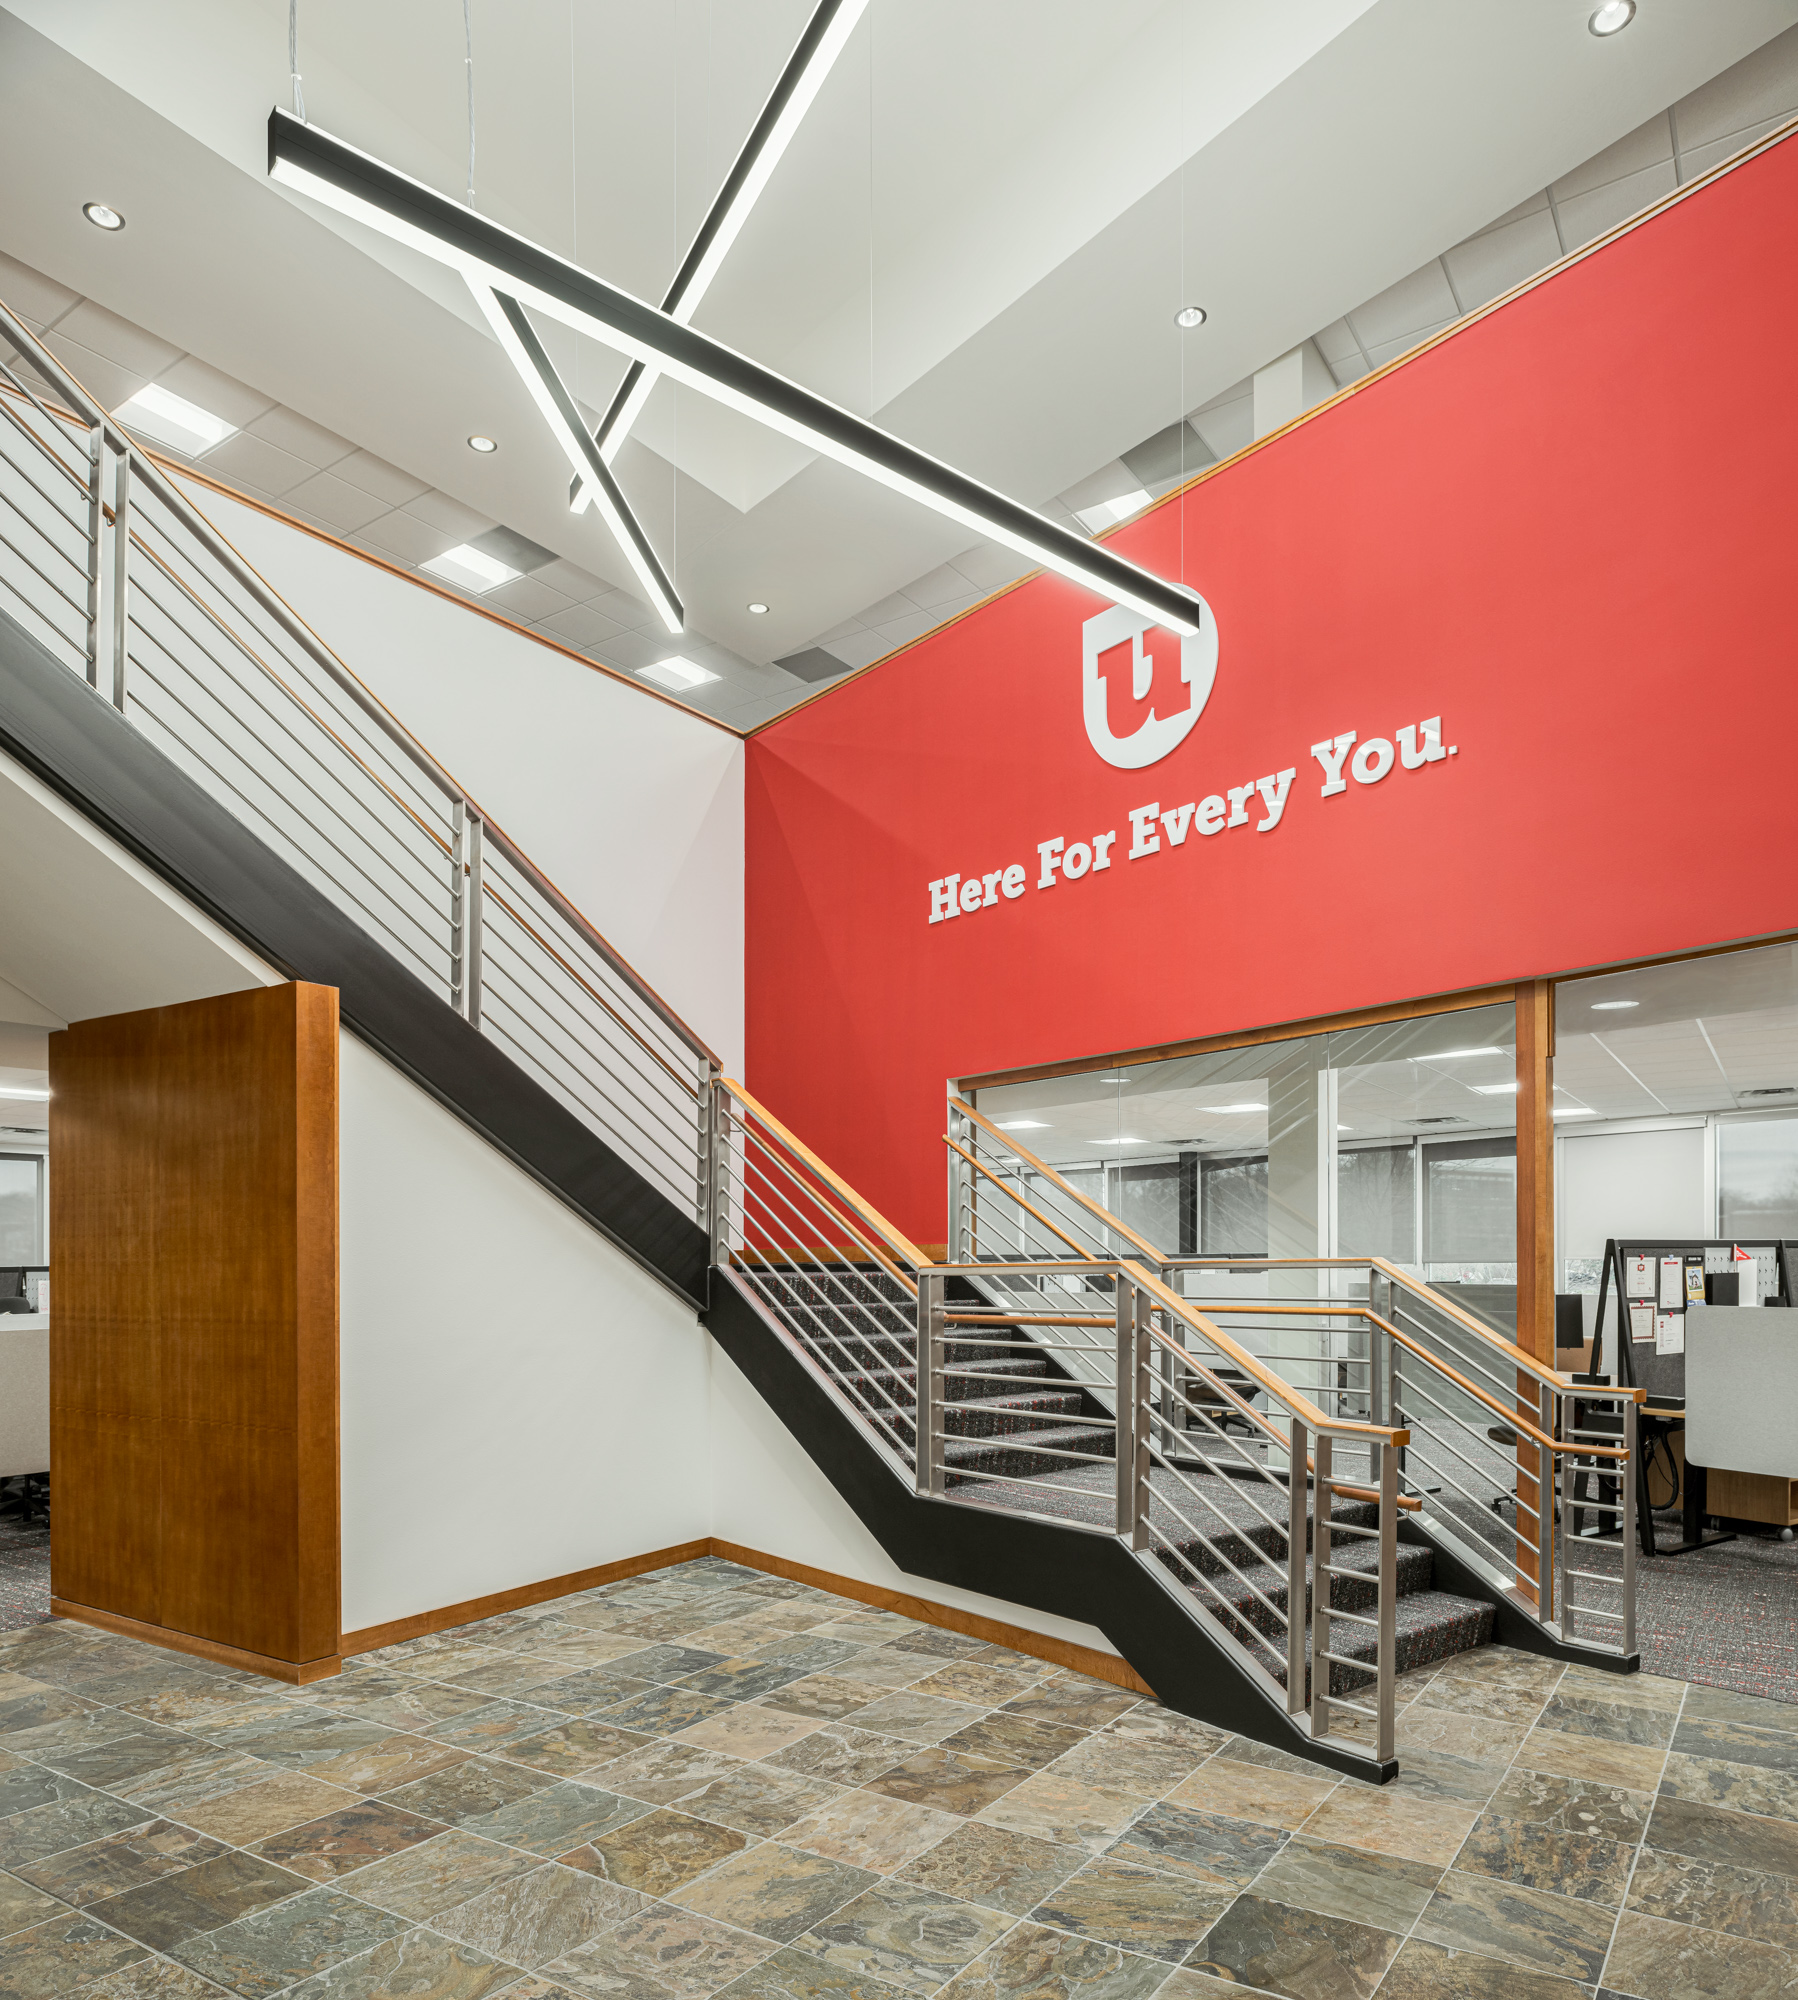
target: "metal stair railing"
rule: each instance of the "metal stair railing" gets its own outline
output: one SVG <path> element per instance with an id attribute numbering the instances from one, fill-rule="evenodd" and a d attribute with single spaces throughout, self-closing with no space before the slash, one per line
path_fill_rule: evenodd
<path id="1" fill-rule="evenodd" d="M 464 1017 L 678 1206 L 699 1220 L 709 1212 L 709 1086 L 718 1058 L 551 881 L 188 501 L 154 458 L 105 411 L 17 316 L 0 305 L 0 609 L 374 938 L 442 1002 Z"/>

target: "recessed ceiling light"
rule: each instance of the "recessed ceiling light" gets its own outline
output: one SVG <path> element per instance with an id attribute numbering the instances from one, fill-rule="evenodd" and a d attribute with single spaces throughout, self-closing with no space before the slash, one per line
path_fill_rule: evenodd
<path id="1" fill-rule="evenodd" d="M 424 570 L 471 593 L 482 594 L 515 579 L 522 572 L 490 555 L 467 544 L 456 546 L 421 564 Z"/>
<path id="2" fill-rule="evenodd" d="M 1052 1129 L 1049 1125 L 1041 1121 L 1024 1119 L 998 1123 L 997 1129 L 1009 1131 L 1024 1129 Z"/>
<path id="3" fill-rule="evenodd" d="M 202 454 L 236 433 L 237 427 L 153 382 L 140 389 L 113 413 L 122 423 L 157 442 L 174 448 L 193 457 Z"/>
<path id="4" fill-rule="evenodd" d="M 1591 1004 L 1591 1011 L 1615 1011 L 1633 1009 L 1641 1004 L 1636 1000 L 1611 1000 Z"/>
<path id="5" fill-rule="evenodd" d="M 762 602 L 750 602 L 747 607 L 748 612 L 753 615 L 765 615 L 769 608 L 767 604 Z"/>
<path id="6" fill-rule="evenodd" d="M 1470 1057 L 1503 1055 L 1504 1051 L 1494 1046 L 1483 1046 L 1454 1049 L 1439 1052 L 1436 1059 L 1453 1059 Z"/>
<path id="7" fill-rule="evenodd" d="M 1151 1143 L 1138 1137 L 1120 1135 L 1114 1139 L 1098 1141 L 1102 1144 L 1114 1144 L 1118 1145 Z"/>
<path id="8" fill-rule="evenodd" d="M 466 441 L 469 447 L 479 453 L 488 454 L 498 451 L 497 442 L 490 437 L 480 434 L 471 434 Z"/>
<path id="9" fill-rule="evenodd" d="M 1590 17 L 1588 25 L 1591 33 L 1600 38 L 1612 35 L 1629 25 L 1636 13 L 1636 0 L 1607 0 Z"/>
<path id="10" fill-rule="evenodd" d="M 672 656 L 642 669 L 639 675 L 674 690 L 683 691 L 720 679 L 719 675 L 681 656 Z"/>
<path id="11" fill-rule="evenodd" d="M 1207 318 L 1206 309 L 1200 306 L 1190 305 L 1179 310 L 1175 316 L 1176 323 L 1180 328 L 1189 330 L 1204 324 Z"/>
<path id="12" fill-rule="evenodd" d="M 1338 1133 L 1347 1132 L 1354 1129 L 1346 1125 L 1339 1123 L 1337 1127 Z"/>
<path id="13" fill-rule="evenodd" d="M 106 204 L 98 202 L 90 202 L 83 205 L 82 213 L 94 225 L 111 233 L 125 228 L 125 219 L 122 214 Z"/>
<path id="14" fill-rule="evenodd" d="M 1519 1083 L 1514 1082 L 1480 1086 L 1470 1086 L 1476 1093 L 1485 1095 L 1516 1094 L 1519 1089 Z"/>
<path id="15" fill-rule="evenodd" d="M 1552 1116 L 1557 1119 L 1592 1117 L 1600 1115 L 1594 1110 L 1586 1107 L 1570 1107 L 1562 1108 L 1558 1107 L 1553 1110 Z"/>
<path id="16" fill-rule="evenodd" d="M 0 1097 L 41 1101 L 49 1099 L 51 1094 L 49 1090 L 14 1086 L 0 1087 Z"/>
<path id="17" fill-rule="evenodd" d="M 1267 1109 L 1266 1104 L 1261 1102 L 1242 1102 L 1233 1104 L 1198 1106 L 1200 1110 L 1215 1113 L 1237 1114 L 1264 1113 Z"/>

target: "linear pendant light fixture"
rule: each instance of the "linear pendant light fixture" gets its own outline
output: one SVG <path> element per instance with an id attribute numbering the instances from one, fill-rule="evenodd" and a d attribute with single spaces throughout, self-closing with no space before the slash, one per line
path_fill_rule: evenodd
<path id="1" fill-rule="evenodd" d="M 662 301 L 662 309 L 682 325 L 688 324 L 867 5 L 869 0 L 820 0 Z M 660 370 L 638 361 L 631 365 L 594 437 L 607 466 L 612 463 L 652 392 Z M 571 510 L 582 512 L 594 497 L 587 479 L 578 471 L 570 489 Z"/>
<path id="2" fill-rule="evenodd" d="M 1185 637 L 1197 634 L 1200 606 L 1195 595 L 1055 523 L 576 266 L 350 145 L 275 108 L 269 119 L 270 178 L 462 273 L 480 298 L 483 288 L 568 326 L 835 461 Z M 542 409 L 547 388 L 533 366 L 524 377 Z M 594 469 L 583 450 L 574 470 Z M 517 367 L 521 352 L 515 341 L 506 349 Z"/>

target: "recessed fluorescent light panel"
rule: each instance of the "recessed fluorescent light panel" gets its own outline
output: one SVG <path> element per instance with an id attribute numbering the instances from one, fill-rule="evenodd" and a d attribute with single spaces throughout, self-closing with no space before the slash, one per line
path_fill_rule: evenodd
<path id="1" fill-rule="evenodd" d="M 1595 1110 L 1585 1107 L 1556 1107 L 1551 1115 L 1556 1119 L 1594 1117 L 1599 1115 Z"/>
<path id="2" fill-rule="evenodd" d="M 47 1088 L 43 1089 L 15 1086 L 0 1087 L 0 1098 L 23 1099 L 38 1101 L 48 1100 L 51 1094 Z"/>
<path id="3" fill-rule="evenodd" d="M 1611 1000 L 1591 1004 L 1591 1011 L 1620 1011 L 1638 1007 L 1641 1002 L 1634 1000 Z"/>
<path id="4" fill-rule="evenodd" d="M 681 656 L 673 656 L 642 669 L 639 676 L 673 690 L 684 691 L 718 680 L 721 676 Z"/>
<path id="5" fill-rule="evenodd" d="M 467 543 L 452 548 L 420 565 L 424 570 L 466 591 L 480 595 L 513 580 L 522 573 Z"/>
<path id="6" fill-rule="evenodd" d="M 1052 1129 L 1046 1122 L 1023 1119 L 1024 1120 L 1002 1121 L 997 1123 L 997 1129 L 1005 1131 Z"/>
<path id="7" fill-rule="evenodd" d="M 1138 489 L 1091 508 L 1080 510 L 1077 516 L 1092 532 L 1096 533 L 1134 514 L 1151 502 L 1151 496 L 1146 490 Z"/>
<path id="8" fill-rule="evenodd" d="M 1469 1086 L 1476 1094 L 1493 1095 L 1516 1094 L 1519 1088 L 1518 1082 L 1512 1082 L 1480 1086 Z"/>
<path id="9" fill-rule="evenodd" d="M 1493 1046 L 1454 1049 L 1439 1052 L 1435 1059 L 1440 1060 L 1502 1055 L 1506 1052 Z"/>
<path id="10" fill-rule="evenodd" d="M 1268 1107 L 1264 1102 L 1247 1101 L 1238 1103 L 1222 1105 L 1203 1105 L 1196 1107 L 1200 1111 L 1209 1113 L 1238 1114 L 1264 1113 Z"/>
<path id="11" fill-rule="evenodd" d="M 156 442 L 197 457 L 236 433 L 237 427 L 157 384 L 148 384 L 116 409 L 114 416 L 127 427 Z"/>

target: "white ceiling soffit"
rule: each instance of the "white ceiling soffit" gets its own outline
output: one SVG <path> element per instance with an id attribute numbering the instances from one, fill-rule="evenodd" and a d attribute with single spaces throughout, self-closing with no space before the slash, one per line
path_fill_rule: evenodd
<path id="1" fill-rule="evenodd" d="M 702 328 L 1028 503 L 1039 505 L 1500 215 L 1798 19 L 1798 0 L 1732 0 L 1727 9 L 1645 4 L 1627 34 L 1602 42 L 1585 32 L 1586 0 L 1294 0 L 1294 4 L 1060 0 L 874 0 L 697 317 Z M 566 512 L 566 466 L 455 280 L 420 259 L 266 184 L 267 109 L 289 101 L 284 8 L 184 0 L 151 9 L 116 1 L 15 0 L 0 24 L 0 165 L 11 194 L 0 247 L 605 578 L 630 583 L 598 522 Z M 478 207 L 642 296 L 659 296 L 810 10 L 806 0 L 727 10 L 693 0 L 475 0 Z M 967 547 L 967 533 L 663 384 L 618 465 L 620 480 L 675 572 L 694 629 L 755 660 L 777 658 Z M 300 0 L 300 57 L 310 118 L 409 172 L 460 195 L 466 139 L 459 10 L 416 0 Z M 583 403 L 603 406 L 620 368 L 598 348 L 549 342 Z M 108 239 L 79 219 L 81 201 L 126 205 L 131 227 Z M 1191 298 L 1211 311 L 1205 329 L 1182 335 L 1171 316 Z M 462 441 L 473 430 L 502 438 L 502 451 L 478 462 Z"/>

